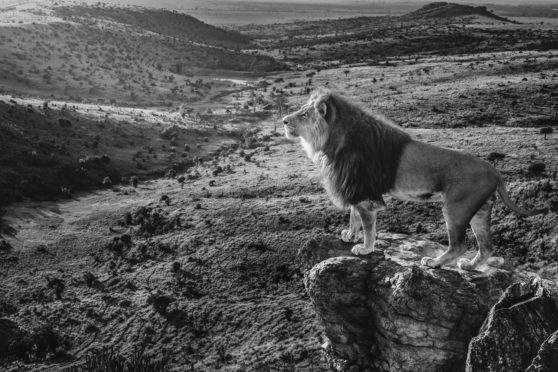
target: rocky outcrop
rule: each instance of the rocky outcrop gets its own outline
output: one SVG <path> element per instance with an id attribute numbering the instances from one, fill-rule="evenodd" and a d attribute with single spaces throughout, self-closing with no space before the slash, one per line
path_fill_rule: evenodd
<path id="1" fill-rule="evenodd" d="M 323 259 L 327 256 L 346 252 L 348 247 L 334 239 L 312 240 L 301 249 L 301 256 L 307 260 L 323 260 L 309 270 L 305 280 L 306 287 L 315 309 L 324 326 L 327 341 L 324 346 L 331 365 L 335 370 L 428 371 L 463 370 L 465 363 L 469 341 L 477 334 L 491 306 L 511 282 L 512 274 L 503 270 L 492 269 L 484 273 L 460 273 L 454 270 L 436 270 L 415 265 L 425 253 L 434 256 L 444 248 L 435 243 L 418 240 L 398 235 L 383 235 L 382 244 L 384 251 L 365 258 L 342 256 Z"/>
<path id="2" fill-rule="evenodd" d="M 530 365 L 546 338 L 558 329 L 558 313 L 556 303 L 538 281 L 529 284 L 517 283 L 509 287 L 499 301 L 491 310 L 478 335 L 470 342 L 466 371 L 470 372 L 491 371 L 523 371 Z M 542 350 L 543 358 L 551 347 L 546 347 Z M 554 365 L 555 371 L 558 365 Z"/>
<path id="3" fill-rule="evenodd" d="M 477 344 L 472 344 L 467 367 L 469 371 L 503 370 L 499 368 L 490 369 L 492 361 L 497 362 L 502 353 L 512 352 L 520 360 L 523 370 L 529 365 L 541 344 L 554 326 L 553 301 L 547 291 L 536 285 L 516 285 L 505 289 L 518 280 L 531 281 L 530 277 L 501 268 L 485 267 L 480 272 L 464 272 L 455 268 L 431 269 L 417 265 L 423 255 L 435 256 L 444 249 L 441 245 L 400 235 L 380 234 L 379 245 L 384 250 L 364 258 L 351 256 L 348 252 L 350 246 L 333 237 L 318 238 L 310 241 L 301 248 L 299 255 L 306 271 L 305 285 L 316 312 L 324 327 L 326 340 L 323 346 L 331 367 L 337 371 L 461 371 L 465 370 L 470 340 L 475 338 Z M 519 344 L 526 337 L 532 339 L 532 347 L 521 357 L 514 346 L 488 342 L 509 336 Z M 499 317 L 509 314 L 514 321 Z M 526 321 L 522 324 L 518 321 L 522 318 Z M 528 332 L 538 333 L 536 337 Z"/>
<path id="4" fill-rule="evenodd" d="M 530 366 L 526 370 L 526 372 L 553 372 L 557 370 L 558 364 L 558 331 L 556 331 L 551 335 L 547 339 L 541 346 L 539 351 L 537 355 L 533 360 Z"/>

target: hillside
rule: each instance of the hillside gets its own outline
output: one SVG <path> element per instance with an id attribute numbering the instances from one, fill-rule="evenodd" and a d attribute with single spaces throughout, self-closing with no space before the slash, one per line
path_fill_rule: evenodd
<path id="1" fill-rule="evenodd" d="M 491 12 L 484 6 L 474 6 L 443 2 L 435 2 L 426 5 L 415 11 L 405 16 L 410 19 L 429 19 L 472 16 L 486 17 L 486 18 L 503 22 L 512 22 L 504 17 L 501 17 Z"/>
<path id="2" fill-rule="evenodd" d="M 36 104 L 20 105 L 15 100 L 3 101 L 0 96 L 0 186 L 0 208 L 10 203 L 30 199 L 36 201 L 71 197 L 75 192 L 113 186 L 118 187 L 129 186 L 130 177 L 135 176 L 141 180 L 165 175 L 168 170 L 183 171 L 196 164 L 194 160 L 206 155 L 228 141 L 232 132 L 216 129 L 212 126 L 197 123 L 176 113 L 147 110 L 113 108 L 108 106 L 86 105 L 68 105 L 59 103 L 36 101 Z M 104 185 L 104 177 L 110 177 L 111 185 Z"/>
<path id="3" fill-rule="evenodd" d="M 224 30 L 207 24 L 189 15 L 161 9 L 123 8 L 108 6 L 102 3 L 98 6 L 72 6 L 56 7 L 55 12 L 69 21 L 79 21 L 84 18 L 103 19 L 146 30 L 162 35 L 177 38 L 183 41 L 196 42 L 236 49 L 250 46 L 251 39 L 237 32 Z"/>
<path id="4" fill-rule="evenodd" d="M 144 10 L 100 6 L 49 8 L 38 4 L 32 7 L 16 7 L 0 9 L 0 89 L 8 92 L 75 101 L 85 100 L 145 105 L 149 106 L 198 101 L 212 93 L 212 83 L 204 80 L 208 72 L 224 70 L 231 71 L 248 71 L 253 74 L 282 69 L 282 65 L 269 57 L 241 53 L 234 49 L 249 45 L 249 40 L 235 32 L 224 31 L 195 20 L 191 17 L 167 11 Z"/>

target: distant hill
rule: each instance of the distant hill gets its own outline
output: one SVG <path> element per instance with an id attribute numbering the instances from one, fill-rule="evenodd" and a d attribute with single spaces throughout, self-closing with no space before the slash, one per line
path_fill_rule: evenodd
<path id="1" fill-rule="evenodd" d="M 512 21 L 506 18 L 498 16 L 489 11 L 485 6 L 472 6 L 460 4 L 444 2 L 435 2 L 426 5 L 404 17 L 411 19 L 424 19 L 447 18 L 455 17 L 476 16 L 484 17 L 503 22 L 508 22 L 513 23 Z"/>
<path id="2" fill-rule="evenodd" d="M 196 102 L 208 95 L 211 89 L 210 82 L 200 79 L 214 70 L 237 71 L 255 73 L 282 70 L 285 66 L 271 57 L 242 52 L 241 49 L 251 48 L 251 39 L 237 32 L 221 29 L 204 23 L 190 16 L 172 11 L 103 5 L 51 6 L 38 3 L 0 9 L 0 92 L 22 94 L 47 98 L 73 101 L 116 102 L 129 104 L 158 105 L 162 102 Z"/>
<path id="3" fill-rule="evenodd" d="M 205 23 L 189 15 L 172 11 L 160 9 L 127 8 L 113 7 L 103 4 L 94 7 L 84 6 L 58 7 L 54 10 L 64 18 L 79 17 L 90 17 L 94 19 L 104 19 L 154 32 L 158 34 L 177 38 L 184 41 L 191 41 L 232 48 L 244 48 L 249 46 L 251 42 L 250 38 L 234 31 L 225 30 Z"/>

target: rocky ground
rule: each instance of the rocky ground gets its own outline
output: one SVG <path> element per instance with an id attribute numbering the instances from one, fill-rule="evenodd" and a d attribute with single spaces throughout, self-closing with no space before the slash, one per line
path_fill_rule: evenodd
<path id="1" fill-rule="evenodd" d="M 505 258 L 509 267 L 537 273 L 549 280 L 558 279 L 558 225 L 557 136 L 540 132 L 545 128 L 555 128 L 557 103 L 556 51 L 530 51 L 412 57 L 369 65 L 348 65 L 333 69 L 292 71 L 267 76 L 265 82 L 232 84 L 222 82 L 212 87 L 224 90 L 205 97 L 195 111 L 208 113 L 199 120 L 174 109 L 121 109 L 104 105 L 89 109 L 85 103 L 76 106 L 76 113 L 90 118 L 61 133 L 94 141 L 98 124 L 110 107 L 109 124 L 144 126 L 151 136 L 132 138 L 147 147 L 138 158 L 135 146 L 126 144 L 110 164 L 119 164 L 119 172 L 149 161 L 150 167 L 138 185 L 117 184 L 90 192 L 74 191 L 69 199 L 44 202 L 26 200 L 4 208 L 5 229 L 0 244 L 0 369 L 11 371 L 79 370 L 85 364 L 106 371 L 125 361 L 153 370 L 327 370 L 321 348 L 323 333 L 302 282 L 309 265 L 301 249 L 317 238 L 335 240 L 348 223 L 348 213 L 334 208 L 323 191 L 317 171 L 299 146 L 272 132 L 280 115 L 264 108 L 280 91 L 288 102 L 288 112 L 307 99 L 307 92 L 320 85 L 339 90 L 350 99 L 395 120 L 419 140 L 466 151 L 493 162 L 505 177 L 513 200 L 523 207 L 551 206 L 550 214 L 519 219 L 498 201 L 493 214 L 493 237 L 497 255 Z M 440 206 L 387 200 L 388 208 L 379 215 L 380 246 L 388 249 L 426 239 L 437 244 L 448 244 Z M 101 151 L 88 153 L 80 139 L 68 161 L 74 168 L 81 155 L 100 155 L 109 150 L 117 151 L 117 142 L 130 132 L 125 129 L 102 132 Z M 198 123 L 200 131 L 183 132 L 174 140 L 160 137 L 162 129 L 181 120 Z M 23 133 L 22 138 L 31 159 L 34 150 L 48 158 L 49 138 Z M 184 145 L 192 146 L 186 158 L 193 161 L 186 168 L 161 179 L 148 172 L 167 170 L 182 157 Z M 28 102 L 33 115 L 39 115 L 42 103 L 23 99 L 0 106 L 26 112 Z M 156 142 L 157 160 L 147 156 L 151 139 Z M 12 117 L 4 115 L 0 128 L 11 128 Z M 34 121 L 20 120 L 17 126 L 32 125 Z M 474 249 L 472 234 L 468 235 L 469 248 Z M 210 114 L 204 104 L 215 110 Z"/>
<path id="2" fill-rule="evenodd" d="M 14 249 L 1 255 L 1 308 L 4 315 L 23 329 L 32 330 L 50 324 L 60 339 L 57 356 L 57 368 L 74 364 L 92 350 L 108 344 L 128 358 L 135 347 L 156 358 L 166 357 L 171 370 L 180 370 L 190 365 L 196 370 L 239 370 L 269 368 L 325 369 L 320 350 L 320 329 L 304 289 L 302 279 L 305 268 L 297 253 L 304 243 L 318 236 L 336 236 L 348 222 L 347 212 L 335 210 L 322 190 L 317 171 L 296 143 L 271 135 L 267 129 L 251 142 L 250 148 L 224 148 L 216 159 L 190 171 L 182 189 L 177 179 L 163 179 L 141 184 L 138 188 L 126 187 L 76 196 L 73 200 L 55 203 L 15 204 L 6 210 L 6 221 L 18 232 L 7 240 Z M 497 253 L 515 261 L 540 263 L 555 260 L 556 213 L 521 220 L 498 203 L 494 216 L 494 230 Z M 451 141 L 470 151 L 482 141 L 491 141 L 507 151 L 520 151 L 516 141 L 534 141 L 545 150 L 546 143 L 534 129 L 476 128 L 467 130 L 441 130 L 415 129 L 410 132 L 426 141 L 446 145 Z M 379 232 L 402 232 L 444 242 L 445 233 L 439 205 L 415 205 L 390 201 L 379 219 Z M 531 180 L 516 177 L 510 184 L 511 196 L 523 205 L 539 205 L 555 193 L 558 186 L 555 180 Z M 547 276 L 554 276 L 556 264 L 543 265 Z M 19 362 L 10 365 L 9 370 L 27 369 Z M 27 350 L 26 356 L 31 361 L 40 357 Z"/>

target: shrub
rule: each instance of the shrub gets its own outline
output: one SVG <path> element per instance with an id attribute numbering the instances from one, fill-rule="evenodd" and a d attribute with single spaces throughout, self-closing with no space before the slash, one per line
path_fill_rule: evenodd
<path id="1" fill-rule="evenodd" d="M 132 244 L 131 236 L 127 234 L 123 234 L 122 236 L 118 237 L 114 237 L 113 240 L 106 244 L 105 248 L 109 251 L 113 253 L 114 257 L 123 257 L 125 248 L 131 248 Z"/>
<path id="2" fill-rule="evenodd" d="M 148 297 L 146 303 L 152 305 L 154 309 L 158 314 L 165 315 L 167 312 L 167 308 L 170 303 L 174 302 L 174 298 L 168 295 L 157 294 L 153 294 Z"/>
<path id="3" fill-rule="evenodd" d="M 102 287 L 102 284 L 93 273 L 89 272 L 84 272 L 83 276 L 85 284 L 89 287 L 92 288 L 98 288 Z"/>
<path id="4" fill-rule="evenodd" d="M 61 193 L 63 196 L 64 197 L 70 199 L 72 196 L 71 191 L 70 189 L 66 187 L 62 187 L 61 189 Z"/>
<path id="5" fill-rule="evenodd" d="M 181 226 L 180 218 L 176 216 L 169 218 L 159 210 L 154 210 L 148 207 L 141 207 L 132 213 L 131 225 L 139 225 L 138 233 L 144 236 L 148 236 L 166 233 L 175 229 Z"/>
<path id="6" fill-rule="evenodd" d="M 65 287 L 65 285 L 64 281 L 58 278 L 52 278 L 46 277 L 47 283 L 47 287 L 53 290 L 57 299 L 61 299 L 61 296 L 63 291 Z"/>
<path id="7" fill-rule="evenodd" d="M 542 128 L 541 128 L 539 133 L 544 135 L 544 139 L 546 140 L 548 134 L 552 134 L 553 132 L 553 128 L 551 127 L 544 127 Z"/>
<path id="8" fill-rule="evenodd" d="M 221 166 L 217 166 L 212 172 L 213 176 L 216 176 L 223 172 L 223 168 Z"/>
<path id="9" fill-rule="evenodd" d="M 533 174 L 540 174 L 544 172 L 546 168 L 546 166 L 545 164 L 541 162 L 536 162 L 538 163 L 533 163 L 528 166 L 528 173 Z"/>
<path id="10" fill-rule="evenodd" d="M 70 120 L 62 118 L 60 118 L 58 119 L 58 123 L 61 127 L 66 128 L 68 128 L 72 126 L 72 124 Z"/>
<path id="11" fill-rule="evenodd" d="M 27 333 L 21 330 L 13 323 L 10 327 L 7 337 L 9 348 L 9 355 L 14 356 L 28 360 L 31 359 L 43 359 L 49 354 L 55 354 L 59 349 L 69 347 L 68 343 L 49 325 L 45 325 L 40 327 L 31 333 Z M 0 323 L 0 328 L 4 328 L 3 323 Z M 2 350 L 0 350 L 0 357 L 3 355 Z"/>
<path id="12" fill-rule="evenodd" d="M 505 158 L 506 155 L 502 153 L 496 152 L 492 152 L 487 156 L 487 160 L 495 165 L 496 163 Z"/>
<path id="13" fill-rule="evenodd" d="M 172 179 L 174 179 L 175 178 L 177 173 L 176 170 L 172 169 L 171 168 L 168 172 L 167 170 L 166 177 Z"/>
<path id="14" fill-rule="evenodd" d="M 9 251 L 13 248 L 12 247 L 6 240 L 2 239 L 0 239 L 0 251 L 8 252 Z"/>
<path id="15" fill-rule="evenodd" d="M 168 195 L 164 194 L 165 195 L 162 195 L 160 200 L 164 202 L 167 206 L 170 205 L 170 197 L 169 199 Z"/>
<path id="16" fill-rule="evenodd" d="M 184 187 L 184 183 L 186 179 L 185 176 L 181 175 L 181 176 L 177 178 L 177 181 L 181 186 L 182 189 Z"/>
<path id="17" fill-rule="evenodd" d="M 163 129 L 160 133 L 161 138 L 167 140 L 172 140 L 172 139 L 177 137 L 180 131 L 179 127 L 175 125 Z"/>

